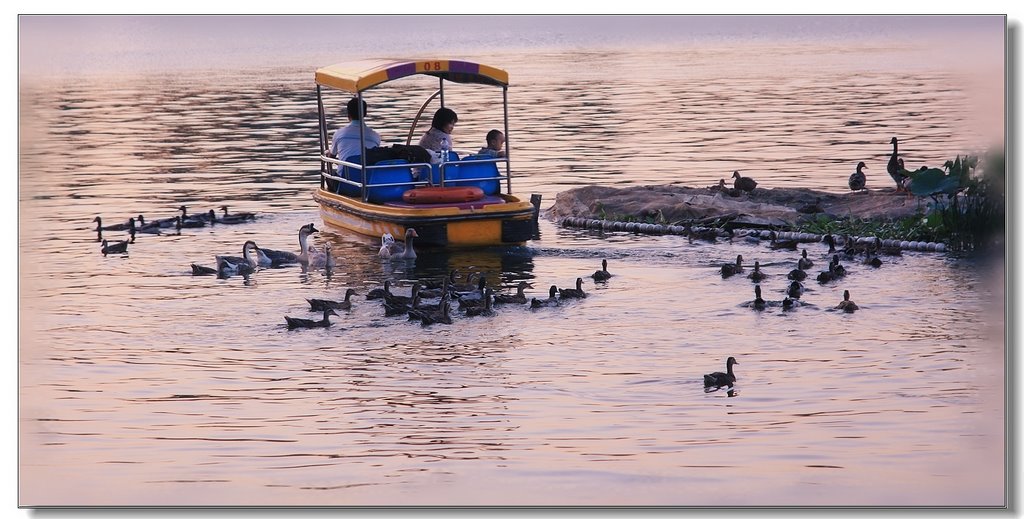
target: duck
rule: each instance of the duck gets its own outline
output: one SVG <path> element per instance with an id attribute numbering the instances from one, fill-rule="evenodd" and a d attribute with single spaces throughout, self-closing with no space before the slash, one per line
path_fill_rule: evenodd
<path id="1" fill-rule="evenodd" d="M 421 319 L 421 326 L 427 326 L 438 323 L 445 324 L 452 324 L 452 320 L 450 316 L 451 306 L 449 301 L 445 301 L 441 304 L 441 308 L 440 312 L 434 313 L 426 313 Z"/>
<path id="2" fill-rule="evenodd" d="M 908 177 L 902 165 L 902 159 L 899 158 L 898 153 L 898 139 L 894 136 L 889 143 L 893 145 L 893 151 L 887 164 L 887 172 L 896 184 L 896 192 L 905 191 L 905 182 Z"/>
<path id="3" fill-rule="evenodd" d="M 107 239 L 103 239 L 101 243 L 101 251 L 104 257 L 110 254 L 126 254 L 129 243 L 128 241 L 123 241 L 109 242 Z"/>
<path id="4" fill-rule="evenodd" d="M 396 300 L 384 299 L 383 304 L 385 311 L 385 317 L 392 317 L 407 314 L 413 307 L 413 302 L 419 300 L 419 294 L 414 294 L 410 300 Z"/>
<path id="5" fill-rule="evenodd" d="M 128 230 L 130 226 L 129 223 L 131 219 L 129 219 L 129 222 L 122 223 L 105 226 L 102 225 L 102 220 L 101 216 L 96 216 L 93 221 L 97 223 L 96 230 L 97 232 L 104 231 L 115 231 Z"/>
<path id="6" fill-rule="evenodd" d="M 329 319 L 329 315 L 339 315 L 333 310 L 335 309 L 327 308 L 323 310 L 323 319 L 318 321 L 309 319 L 297 318 L 285 316 L 285 319 L 289 330 L 297 328 L 308 328 L 327 327 L 331 326 Z"/>
<path id="7" fill-rule="evenodd" d="M 200 228 L 205 226 L 206 224 L 204 220 L 192 219 L 183 219 L 179 216 L 175 216 L 175 228 L 179 230 L 183 228 Z"/>
<path id="8" fill-rule="evenodd" d="M 878 268 L 882 265 L 882 261 L 880 259 L 877 254 L 877 250 L 868 250 L 862 263 L 866 265 L 870 266 L 874 268 Z"/>
<path id="9" fill-rule="evenodd" d="M 806 279 L 807 275 L 806 271 L 802 269 L 798 268 L 790 271 L 787 276 L 788 279 L 796 281 L 802 281 Z"/>
<path id="10" fill-rule="evenodd" d="M 315 269 L 323 268 L 326 269 L 331 269 L 338 265 L 331 252 L 332 247 L 329 242 L 323 245 L 323 252 L 314 249 L 314 252 L 310 253 L 309 256 L 308 267 Z"/>
<path id="11" fill-rule="evenodd" d="M 410 295 L 408 296 L 397 295 L 390 292 L 391 291 L 386 291 L 383 297 L 386 304 L 404 304 L 409 305 L 417 296 L 421 288 L 420 284 L 417 282 L 412 285 Z"/>
<path id="12" fill-rule="evenodd" d="M 731 197 L 738 197 L 742 195 L 742 191 L 734 187 L 727 187 L 726 184 L 725 179 L 720 179 L 719 184 L 710 188 L 715 191 L 718 191 Z"/>
<path id="13" fill-rule="evenodd" d="M 456 269 L 451 269 L 446 277 L 442 278 L 439 280 L 423 280 L 421 283 L 423 289 L 439 289 L 443 287 L 450 287 L 455 286 L 457 280 L 458 270 Z"/>
<path id="14" fill-rule="evenodd" d="M 524 304 L 528 301 L 525 295 L 525 289 L 531 286 L 527 281 L 520 281 L 517 286 L 517 293 L 513 295 L 507 294 L 500 294 L 494 295 L 494 299 L 493 304 L 497 305 L 500 304 Z"/>
<path id="15" fill-rule="evenodd" d="M 799 299 L 802 295 L 804 291 L 804 287 L 800 282 L 796 281 L 792 281 L 787 289 L 786 293 L 788 297 L 795 299 Z"/>
<path id="16" fill-rule="evenodd" d="M 238 220 L 255 220 L 257 214 L 250 212 L 245 212 L 229 214 L 228 210 L 228 206 L 224 205 L 220 206 L 220 208 L 223 212 L 223 217 L 222 215 L 221 220 L 229 219 Z"/>
<path id="17" fill-rule="evenodd" d="M 874 248 L 876 254 L 882 254 L 894 256 L 902 256 L 902 251 L 899 246 L 883 246 L 881 238 L 875 237 L 874 240 Z"/>
<path id="18" fill-rule="evenodd" d="M 538 308 L 552 306 L 559 306 L 560 303 L 556 296 L 559 290 L 556 285 L 551 285 L 549 292 L 549 297 L 546 299 L 540 300 L 536 298 L 531 298 L 531 308 Z"/>
<path id="19" fill-rule="evenodd" d="M 321 299 L 305 299 L 310 305 L 310 311 L 321 311 L 328 308 L 339 310 L 351 310 L 352 305 L 351 298 L 354 295 L 358 295 L 354 289 L 350 288 L 346 290 L 344 301 L 337 301 Z"/>
<path id="20" fill-rule="evenodd" d="M 578 277 L 576 281 L 576 289 L 559 289 L 558 291 L 560 299 L 579 299 L 586 298 L 587 294 L 583 291 L 582 286 L 582 278 Z"/>
<path id="21" fill-rule="evenodd" d="M 824 284 L 832 281 L 838 277 L 835 274 L 835 264 L 831 262 L 828 265 L 828 270 L 820 272 L 816 278 L 819 283 Z"/>
<path id="22" fill-rule="evenodd" d="M 782 310 L 786 311 L 794 309 L 797 305 L 797 301 L 787 296 L 783 299 L 782 304 Z"/>
<path id="23" fill-rule="evenodd" d="M 595 281 L 606 281 L 613 275 L 607 271 L 607 260 L 603 258 L 602 263 L 602 267 L 600 270 L 596 270 L 591 276 Z"/>
<path id="24" fill-rule="evenodd" d="M 488 287 L 487 289 L 483 283 L 480 285 L 479 296 L 477 297 L 471 297 L 467 294 L 459 298 L 459 309 L 463 311 L 482 308 L 487 300 L 493 295 L 493 290 Z"/>
<path id="25" fill-rule="evenodd" d="M 710 228 L 699 230 L 694 229 L 693 226 L 688 224 L 686 227 L 686 233 L 689 243 L 693 243 L 694 239 L 705 241 L 713 243 L 717 242 L 718 234 L 716 230 Z"/>
<path id="26" fill-rule="evenodd" d="M 373 289 L 369 291 L 366 296 L 367 300 L 383 299 L 386 295 L 390 294 L 390 280 L 385 280 L 382 288 Z"/>
<path id="27" fill-rule="evenodd" d="M 430 298 L 451 297 L 457 295 L 452 289 L 448 278 L 444 278 L 441 282 L 440 286 L 435 288 L 424 288 L 428 282 L 423 282 L 420 291 L 421 298 Z M 434 282 L 430 282 L 432 287 Z"/>
<path id="28" fill-rule="evenodd" d="M 727 278 L 738 273 L 742 273 L 744 270 L 742 263 L 743 260 L 742 255 L 737 255 L 735 263 L 729 263 L 722 265 L 721 270 L 721 274 L 723 278 Z"/>
<path id="29" fill-rule="evenodd" d="M 839 259 L 838 255 L 833 255 L 833 259 L 832 262 L 834 266 L 833 272 L 836 277 L 844 277 L 847 273 L 846 269 L 841 265 Z"/>
<path id="30" fill-rule="evenodd" d="M 143 215 L 140 214 L 137 221 L 135 218 L 129 218 L 129 227 L 128 231 L 133 235 L 137 233 L 154 234 L 161 234 L 161 226 L 154 224 L 145 224 Z M 175 219 L 178 219 L 176 215 Z"/>
<path id="31" fill-rule="evenodd" d="M 761 289 L 759 285 L 755 285 L 755 299 L 750 303 L 752 307 L 756 310 L 764 310 L 767 305 L 766 301 L 762 298 L 762 294 Z"/>
<path id="32" fill-rule="evenodd" d="M 489 287 L 485 293 L 482 305 L 478 306 L 472 306 L 465 309 L 466 316 L 482 316 L 489 317 L 494 315 L 492 304 L 493 294 L 493 290 Z"/>
<path id="33" fill-rule="evenodd" d="M 315 227 L 313 223 L 309 223 L 300 227 L 298 234 L 298 239 L 300 247 L 300 253 L 296 254 L 292 252 L 261 248 L 262 254 L 270 258 L 273 266 L 278 266 L 299 263 L 308 265 L 310 258 L 307 241 L 309 236 L 313 233 L 320 232 Z"/>
<path id="34" fill-rule="evenodd" d="M 249 255 L 249 250 L 251 241 L 247 241 L 243 246 L 243 256 L 239 257 L 220 255 L 215 256 L 218 274 L 222 275 L 247 274 L 254 272 L 257 265 L 257 261 Z"/>
<path id="35" fill-rule="evenodd" d="M 805 270 L 809 269 L 809 268 L 813 267 L 813 261 L 808 258 L 806 249 L 803 249 L 800 259 L 798 261 L 798 269 Z"/>
<path id="36" fill-rule="evenodd" d="M 201 266 L 191 262 L 192 276 L 203 275 L 214 275 L 218 274 L 217 269 L 209 267 Z"/>
<path id="37" fill-rule="evenodd" d="M 757 183 L 753 178 L 749 177 L 742 177 L 738 171 L 734 171 L 732 176 L 735 180 L 734 181 L 734 188 L 746 192 L 750 192 L 754 190 L 757 185 Z"/>
<path id="38" fill-rule="evenodd" d="M 472 274 L 469 278 L 474 278 L 478 277 L 476 284 L 472 288 L 465 286 L 460 288 L 466 288 L 466 290 L 462 290 L 458 289 L 452 290 L 452 295 L 457 299 L 461 300 L 482 299 L 486 287 L 487 281 L 485 276 L 479 275 L 474 276 Z"/>
<path id="39" fill-rule="evenodd" d="M 851 313 L 859 309 L 859 308 L 854 302 L 850 300 L 850 294 L 849 290 L 844 290 L 843 297 L 845 298 L 834 308 L 837 309 L 845 311 L 843 312 Z"/>
<path id="40" fill-rule="evenodd" d="M 848 234 L 845 234 L 843 238 L 844 247 L 841 252 L 848 258 L 852 258 L 860 254 L 867 252 L 867 247 L 863 245 L 858 245 L 855 239 Z"/>
<path id="41" fill-rule="evenodd" d="M 861 191 L 866 190 L 866 176 L 862 170 L 867 168 L 866 163 L 862 161 L 857 164 L 855 173 L 850 175 L 848 182 L 849 188 L 853 191 Z"/>
<path id="42" fill-rule="evenodd" d="M 733 371 L 733 366 L 739 363 L 731 355 L 726 362 L 727 369 L 725 373 L 721 372 L 716 372 L 703 375 L 704 383 L 704 388 L 719 388 L 725 386 L 732 388 L 736 382 L 737 379 Z"/>
<path id="43" fill-rule="evenodd" d="M 414 238 L 419 236 L 417 232 L 414 228 L 407 228 L 405 234 L 405 243 L 395 242 L 390 245 L 390 258 L 395 259 L 416 259 L 416 254 L 413 243 Z"/>
<path id="44" fill-rule="evenodd" d="M 183 205 L 178 208 L 182 213 L 180 216 L 181 227 L 186 228 L 204 227 L 209 220 L 210 215 L 215 215 L 212 210 L 208 213 L 190 216 L 187 213 L 187 207 Z"/>
<path id="45" fill-rule="evenodd" d="M 822 237 L 822 241 L 829 246 L 827 254 L 831 254 L 836 252 L 835 244 L 835 240 L 834 236 L 830 234 L 827 234 Z"/>
<path id="46" fill-rule="evenodd" d="M 795 251 L 799 243 L 797 240 L 777 240 L 778 234 L 773 230 L 769 232 L 770 240 L 769 247 L 774 250 L 786 249 Z"/>
<path id="47" fill-rule="evenodd" d="M 759 261 L 755 261 L 754 265 L 753 270 L 747 277 L 756 283 L 762 280 L 768 276 L 760 271 Z"/>

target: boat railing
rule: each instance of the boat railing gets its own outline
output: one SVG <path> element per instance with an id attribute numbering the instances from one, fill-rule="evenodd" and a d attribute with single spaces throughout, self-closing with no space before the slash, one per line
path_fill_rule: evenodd
<path id="1" fill-rule="evenodd" d="M 439 185 L 443 187 L 449 185 L 494 180 L 499 182 L 508 179 L 507 175 L 503 175 L 497 167 L 498 163 L 508 163 L 508 159 L 504 157 L 487 159 L 472 159 L 457 161 L 448 161 L 437 164 L 439 172 Z M 325 168 L 321 173 L 321 187 L 326 189 L 326 180 L 328 179 L 351 186 L 362 191 L 364 187 L 372 188 L 395 187 L 401 186 L 412 187 L 432 185 L 431 174 L 427 173 L 426 178 L 402 182 L 376 183 L 368 184 L 364 186 L 363 182 L 342 177 L 338 172 L 342 167 L 349 167 L 356 171 L 362 171 L 362 164 L 339 159 L 321 154 L 321 161 L 334 165 L 335 175 L 329 172 L 331 168 Z M 499 171 L 496 175 L 485 177 L 461 178 L 447 178 L 446 170 L 471 164 L 496 164 L 495 171 Z M 365 166 L 368 174 L 372 170 L 403 168 L 408 168 L 412 171 L 419 171 L 418 178 L 422 178 L 425 172 L 432 172 L 432 164 L 424 163 L 381 164 Z"/>

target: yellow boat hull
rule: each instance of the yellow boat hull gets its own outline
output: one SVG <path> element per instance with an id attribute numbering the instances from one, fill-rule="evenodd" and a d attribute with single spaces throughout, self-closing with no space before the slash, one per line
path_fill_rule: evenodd
<path id="1" fill-rule="evenodd" d="M 522 245 L 533 236 L 535 231 L 534 206 L 511 195 L 499 195 L 504 202 L 473 208 L 461 208 L 454 204 L 448 206 L 434 205 L 419 207 L 400 207 L 371 203 L 319 189 L 312 196 L 320 207 L 321 218 L 327 226 L 377 238 L 388 232 L 401 240 L 407 228 L 414 228 L 419 236 L 415 242 L 419 245 L 438 247 L 481 247 L 503 245 Z"/>

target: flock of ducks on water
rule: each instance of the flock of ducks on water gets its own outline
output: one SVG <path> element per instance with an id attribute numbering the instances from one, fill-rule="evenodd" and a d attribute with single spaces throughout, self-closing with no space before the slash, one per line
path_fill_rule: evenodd
<path id="1" fill-rule="evenodd" d="M 93 220 L 96 224 L 97 241 L 101 242 L 101 252 L 105 257 L 109 254 L 127 254 L 128 245 L 135 243 L 137 234 L 180 234 L 183 228 L 197 228 L 209 225 L 231 225 L 245 223 L 255 220 L 256 215 L 250 212 L 236 213 L 229 213 L 226 205 L 219 207 L 223 212 L 222 216 L 218 216 L 213 208 L 207 212 L 189 216 L 186 205 L 182 205 L 178 209 L 182 214 L 171 217 L 146 222 L 144 215 L 140 214 L 136 217 L 130 217 L 126 222 L 103 226 L 102 216 L 96 216 Z M 126 231 L 130 234 L 128 240 L 109 241 L 102 236 L 105 231 Z"/>
<path id="2" fill-rule="evenodd" d="M 896 185 L 896 192 L 910 192 L 911 174 L 905 169 L 903 159 L 899 157 L 897 137 L 892 137 L 890 143 L 893 148 L 886 170 Z M 733 197 L 738 197 L 745 193 L 750 193 L 756 188 L 757 183 L 753 178 L 741 176 L 738 170 L 733 172 L 733 187 L 727 187 L 725 179 L 720 179 L 719 184 L 709 187 L 714 191 L 718 191 Z M 867 177 L 863 170 L 868 168 L 865 162 L 861 161 L 857 164 L 855 172 L 850 175 L 848 182 L 849 188 L 853 191 L 866 191 Z M 819 207 L 818 211 L 810 210 L 799 210 L 804 213 L 822 212 Z"/>
<path id="3" fill-rule="evenodd" d="M 877 237 L 869 242 L 858 244 L 849 236 L 843 236 L 843 249 L 837 249 L 835 236 L 826 234 L 821 241 L 829 247 L 824 256 L 830 259 L 827 268 L 819 272 L 814 279 L 820 284 L 824 285 L 844 279 L 849 273 L 839 259 L 854 260 L 859 259 L 859 263 L 874 268 L 879 268 L 883 263 L 879 255 L 902 255 L 899 247 L 885 247 Z M 807 303 L 801 303 L 801 299 L 806 289 L 802 282 L 810 276 L 807 271 L 813 267 L 814 263 L 808 256 L 807 250 L 803 249 L 797 260 L 797 267 L 786 274 L 788 282 L 785 292 L 785 297 L 780 301 L 767 301 L 763 297 L 760 283 L 770 275 L 761 269 L 760 261 L 755 261 L 753 267 L 746 277 L 754 283 L 754 300 L 741 304 L 759 312 L 771 307 L 780 307 L 784 311 L 791 311 Z M 726 364 L 727 371 L 708 374 L 704 376 L 705 390 L 713 390 L 725 387 L 732 388 L 736 381 L 732 366 L 739 363 L 732 357 L 728 357 Z M 723 279 L 746 272 L 742 255 L 737 255 L 736 262 L 722 265 L 720 271 Z M 773 249 L 797 250 L 799 244 L 798 240 L 779 240 L 773 230 L 770 234 L 769 247 Z M 860 307 L 851 299 L 850 290 L 843 290 L 843 300 L 832 308 L 847 313 L 853 313 Z"/>
<path id="4" fill-rule="evenodd" d="M 586 298 L 582 276 L 576 279 L 575 288 L 559 288 L 555 285 L 550 286 L 547 298 L 527 297 L 525 290 L 533 285 L 523 280 L 518 283 L 514 294 L 495 293 L 494 289 L 488 286 L 486 277 L 476 272 L 469 272 L 461 284 L 458 279 L 458 271 L 453 269 L 443 279 L 419 281 L 413 284 L 409 296 L 392 293 L 390 280 L 385 280 L 382 287 L 371 290 L 365 296 L 366 300 L 380 300 L 385 317 L 406 317 L 410 321 L 419 321 L 423 327 L 435 324 L 453 324 L 452 316 L 457 311 L 468 317 L 482 316 L 487 317 L 495 315 L 498 307 L 506 305 L 527 306 L 532 309 L 559 306 L 568 301 Z M 328 327 L 332 324 L 329 317 L 338 315 L 337 310 L 352 310 L 352 296 L 359 295 L 354 289 L 348 288 L 343 301 L 336 301 L 321 299 L 307 299 L 311 312 L 322 312 L 322 319 L 318 320 L 284 316 L 288 329 Z M 607 269 L 607 260 L 602 260 L 602 268 L 589 276 L 598 282 L 606 282 L 612 275 Z"/>

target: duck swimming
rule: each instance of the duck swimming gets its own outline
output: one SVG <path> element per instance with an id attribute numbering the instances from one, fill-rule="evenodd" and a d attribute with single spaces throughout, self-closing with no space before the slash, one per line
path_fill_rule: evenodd
<path id="1" fill-rule="evenodd" d="M 109 242 L 104 238 L 101 243 L 101 251 L 104 257 L 110 254 L 123 254 L 127 252 L 129 241 L 123 241 Z"/>
<path id="2" fill-rule="evenodd" d="M 733 371 L 733 366 L 738 363 L 735 358 L 730 356 L 726 362 L 727 370 L 725 373 L 721 372 L 716 372 L 703 375 L 705 389 L 706 388 L 719 388 L 724 386 L 733 387 L 737 379 Z"/>
<path id="3" fill-rule="evenodd" d="M 381 246 L 378 252 L 378 256 L 384 259 L 388 259 L 392 256 L 391 250 L 391 246 L 395 241 L 393 236 L 389 233 L 384 233 L 381 238 Z"/>
<path id="4" fill-rule="evenodd" d="M 734 171 L 732 176 L 735 180 L 734 181 L 734 188 L 746 192 L 750 192 L 754 190 L 757 186 L 757 182 L 753 178 L 749 177 L 742 177 L 738 171 Z"/>
<path id="5" fill-rule="evenodd" d="M 493 306 L 492 308 L 493 291 L 491 288 L 487 288 L 482 305 L 469 307 L 465 309 L 466 316 L 482 316 L 489 317 L 494 315 Z"/>
<path id="6" fill-rule="evenodd" d="M 830 234 L 827 234 L 822 237 L 822 241 L 828 245 L 829 247 L 827 254 L 831 254 L 836 252 L 834 236 Z"/>
<path id="7" fill-rule="evenodd" d="M 762 294 L 761 289 L 759 285 L 755 285 L 755 299 L 749 304 L 756 310 L 764 310 L 767 306 L 767 302 L 762 298 Z"/>
<path id="8" fill-rule="evenodd" d="M 859 309 L 859 308 L 854 302 L 850 300 L 850 294 L 849 290 L 844 290 L 844 298 L 835 308 L 843 311 L 849 313 L 851 313 Z"/>
<path id="9" fill-rule="evenodd" d="M 582 278 L 578 277 L 576 281 L 576 289 L 559 289 L 558 291 L 560 299 L 570 299 L 575 298 L 579 299 L 587 297 L 587 294 L 583 291 L 582 286 Z"/>
<path id="10" fill-rule="evenodd" d="M 296 254 L 291 252 L 262 248 L 259 250 L 271 260 L 272 266 L 278 266 L 299 263 L 308 265 L 310 257 L 307 241 L 309 236 L 314 233 L 319 232 L 312 223 L 301 226 L 298 232 L 298 239 L 300 247 L 300 253 Z"/>
<path id="11" fill-rule="evenodd" d="M 350 310 L 352 305 L 350 296 L 357 295 L 356 291 L 351 288 L 346 290 L 344 301 L 337 301 L 321 299 L 305 299 L 310 305 L 310 311 L 321 311 L 328 308 L 338 310 Z"/>
<path id="12" fill-rule="evenodd" d="M 256 220 L 256 214 L 251 212 L 245 212 L 229 214 L 228 210 L 228 206 L 224 205 L 220 206 L 220 208 L 223 212 L 223 215 L 220 220 L 228 219 L 241 220 Z"/>
<path id="13" fill-rule="evenodd" d="M 493 304 L 497 305 L 500 304 L 524 304 L 528 301 L 525 295 L 525 288 L 532 286 L 525 281 L 520 281 L 517 286 L 517 292 L 515 295 L 503 294 L 498 294 L 494 296 Z"/>
<path id="14" fill-rule="evenodd" d="M 787 289 L 786 293 L 788 297 L 795 299 L 799 299 L 802 295 L 804 291 L 804 287 L 800 282 L 796 281 L 792 281 Z"/>
<path id="15" fill-rule="evenodd" d="M 331 326 L 328 316 L 333 315 L 337 316 L 338 314 L 331 308 L 323 309 L 323 319 L 318 321 L 308 319 L 296 318 L 285 316 L 285 319 L 289 330 L 297 328 L 308 328 L 327 327 Z"/>
<path id="16" fill-rule="evenodd" d="M 538 308 L 550 306 L 559 306 L 559 301 L 556 296 L 558 289 L 556 285 L 551 285 L 549 292 L 549 297 L 543 300 L 539 300 L 536 298 L 531 298 L 531 308 Z"/>
<path id="17" fill-rule="evenodd" d="M 770 248 L 775 250 L 782 249 L 796 250 L 799 243 L 797 240 L 777 240 L 777 234 L 774 230 L 770 232 L 770 242 L 769 244 Z"/>
<path id="18" fill-rule="evenodd" d="M 838 255 L 833 255 L 833 259 L 832 262 L 834 266 L 831 270 L 836 277 L 844 277 L 847 273 L 846 269 L 841 265 Z"/>
<path id="19" fill-rule="evenodd" d="M 413 243 L 414 239 L 419 236 L 414 228 L 407 228 L 405 234 L 405 243 L 395 242 L 390 244 L 390 258 L 405 259 L 416 259 L 416 254 Z"/>
<path id="20" fill-rule="evenodd" d="M 386 295 L 390 294 L 390 280 L 385 280 L 383 284 L 383 288 L 372 289 L 367 293 L 366 298 L 367 300 L 382 299 Z"/>
<path id="21" fill-rule="evenodd" d="M 203 275 L 214 275 L 218 274 L 217 269 L 209 267 L 201 266 L 191 262 L 192 276 Z"/>
<path id="22" fill-rule="evenodd" d="M 861 161 L 858 164 L 854 173 L 850 175 L 848 182 L 849 188 L 854 191 L 858 191 L 865 190 L 866 184 L 866 176 L 861 170 L 867 168 L 865 162 Z"/>
<path id="23" fill-rule="evenodd" d="M 786 278 L 797 281 L 803 281 L 807 276 L 806 271 L 802 269 L 798 268 L 790 271 Z"/>
<path id="24" fill-rule="evenodd" d="M 100 216 L 96 216 L 93 221 L 97 223 L 96 232 L 107 230 L 105 231 L 114 231 L 127 230 L 130 226 L 128 222 L 124 223 L 110 225 L 106 226 L 102 226 L 102 219 Z"/>
<path id="25" fill-rule="evenodd" d="M 607 271 L 607 260 L 603 259 L 602 262 L 602 266 L 601 270 L 596 271 L 590 276 L 596 281 L 606 281 L 613 275 Z"/>
<path id="26" fill-rule="evenodd" d="M 762 280 L 768 276 L 760 271 L 759 261 L 755 261 L 753 270 L 747 277 L 756 283 Z"/>
<path id="27" fill-rule="evenodd" d="M 218 274 L 220 275 L 249 274 L 255 271 L 257 264 L 256 260 L 249 255 L 249 250 L 250 246 L 255 244 L 251 241 L 247 241 L 243 246 L 243 257 L 239 257 L 220 255 L 215 256 Z"/>
<path id="28" fill-rule="evenodd" d="M 807 270 L 813 266 L 813 261 L 808 258 L 806 249 L 803 249 L 802 252 L 801 257 L 798 261 L 798 268 L 803 270 Z"/>
<path id="29" fill-rule="evenodd" d="M 721 274 L 723 278 L 727 278 L 731 276 L 744 271 L 742 264 L 743 259 L 742 255 L 738 255 L 734 264 L 732 263 L 726 264 L 721 267 Z"/>
<path id="30" fill-rule="evenodd" d="M 438 323 L 443 324 L 452 324 L 452 320 L 450 316 L 451 307 L 450 302 L 446 300 L 441 305 L 441 309 L 439 313 L 427 313 L 421 317 L 421 326 L 427 326 Z"/>

